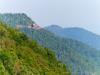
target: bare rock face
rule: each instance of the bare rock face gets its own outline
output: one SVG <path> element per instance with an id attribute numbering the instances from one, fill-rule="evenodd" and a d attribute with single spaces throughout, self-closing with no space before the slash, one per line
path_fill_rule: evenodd
<path id="1" fill-rule="evenodd" d="M 42 28 L 40 26 L 36 24 L 33 24 L 29 26 L 29 28 L 36 29 L 37 30 Z"/>
<path id="2" fill-rule="evenodd" d="M 22 28 L 26 28 L 38 30 L 42 28 L 38 25 L 34 23 L 35 24 L 29 25 L 16 25 L 17 30 L 18 29 Z"/>

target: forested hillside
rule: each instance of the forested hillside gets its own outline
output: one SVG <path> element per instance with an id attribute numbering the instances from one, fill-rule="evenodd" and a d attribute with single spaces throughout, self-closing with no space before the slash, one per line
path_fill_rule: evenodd
<path id="1" fill-rule="evenodd" d="M 88 75 L 94 73 L 97 75 L 100 73 L 96 74 L 96 73 L 100 71 L 97 70 L 100 70 L 100 66 L 98 66 L 100 62 L 99 58 L 100 56 L 100 51 L 95 49 L 96 48 L 93 48 L 81 42 L 71 39 L 62 39 L 58 37 L 57 37 L 53 34 L 43 29 L 39 30 L 30 30 L 30 29 L 28 30 L 24 29 L 26 30 L 20 29 L 23 31 L 28 35 L 39 42 L 39 43 L 45 47 L 52 49 L 56 54 L 56 57 L 68 66 L 71 71 L 73 75 L 77 74 L 80 75 L 80 74 L 83 75 Z M 32 34 L 29 34 L 30 33 Z"/>
<path id="2" fill-rule="evenodd" d="M 18 30 L 22 31 L 23 32 L 29 36 L 31 38 L 35 40 L 41 45 L 48 48 L 52 49 L 52 51 L 56 53 L 56 58 L 67 65 L 65 66 L 68 67 L 73 75 L 77 74 L 80 75 L 91 75 L 93 74 L 98 75 L 100 72 L 99 73 L 100 69 L 100 65 L 99 67 L 100 59 L 99 61 L 100 55 L 100 51 L 95 49 L 96 48 L 93 48 L 79 41 L 68 38 L 64 39 L 61 38 L 56 36 L 52 33 L 48 31 L 43 29 L 37 29 L 39 30 L 35 29 L 26 27 L 29 25 L 31 25 L 31 23 L 29 24 L 27 26 L 27 23 L 25 24 L 26 21 L 29 23 L 29 19 L 31 18 L 28 19 L 27 14 L 26 16 L 24 13 L 26 19 L 27 18 L 28 20 L 24 21 L 22 20 L 20 21 L 22 22 L 18 21 L 20 23 L 17 23 L 17 25 L 21 25 L 24 27 L 19 28 Z M 15 27 L 16 29 L 16 22 L 18 19 L 19 21 L 19 18 L 15 18 L 13 21 L 9 21 L 8 24 L 12 24 L 11 26 Z M 6 19 L 9 20 L 10 20 L 14 17 L 11 16 L 12 17 L 7 17 L 6 15 Z M 5 19 L 5 18 L 2 17 L 2 21 L 5 21 L 7 23 Z M 16 17 L 16 14 L 13 14 L 13 16 Z M 22 25 L 24 23 L 26 26 L 25 28 L 24 25 Z M 34 22 L 31 20 L 34 24 L 36 22 Z M 11 23 L 15 23 L 14 26 L 13 24 Z M 20 15 L 19 16 L 20 18 Z"/>
<path id="3" fill-rule="evenodd" d="M 100 49 L 100 35 L 98 35 L 94 33 L 92 33 L 92 32 L 87 30 L 83 28 L 76 27 L 64 28 L 60 27 L 56 25 L 52 25 L 44 28 L 49 31 L 62 38 L 69 38 L 80 41 L 91 46 L 95 48 Z"/>
<path id="4" fill-rule="evenodd" d="M 0 23 L 0 75 L 70 75 L 69 71 L 66 69 L 65 65 L 61 63 L 56 60 L 55 55 L 52 51 L 39 45 L 34 41 L 30 39 L 24 34 L 23 33 L 16 30 L 12 28 L 8 27 L 3 23 Z"/>

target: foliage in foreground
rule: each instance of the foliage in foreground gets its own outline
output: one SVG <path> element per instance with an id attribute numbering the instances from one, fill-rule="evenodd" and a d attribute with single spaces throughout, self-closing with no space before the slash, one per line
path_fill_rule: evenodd
<path id="1" fill-rule="evenodd" d="M 17 31 L 17 30 L 10 28 L 6 26 L 4 25 L 6 24 L 0 23 L 0 75 L 70 75 L 69 71 L 67 69 L 66 71 L 66 66 L 63 64 L 57 61 L 55 57 L 54 53 L 52 53 L 49 49 L 45 48 L 44 48 L 40 46 L 34 41 L 30 40 L 32 39 L 27 38 L 27 36 L 22 33 Z"/>

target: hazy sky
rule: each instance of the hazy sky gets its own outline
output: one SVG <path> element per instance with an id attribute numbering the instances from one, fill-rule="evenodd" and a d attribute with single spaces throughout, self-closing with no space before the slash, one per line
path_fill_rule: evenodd
<path id="1" fill-rule="evenodd" d="M 6 13 L 10 12 L 15 13 L 21 12 L 19 13 L 25 13 L 34 20 L 41 26 L 45 26 L 49 25 L 54 24 L 60 25 L 64 27 L 81 27 L 92 31 L 96 33 L 100 34 L 100 0 L 0 0 L 0 13 Z"/>

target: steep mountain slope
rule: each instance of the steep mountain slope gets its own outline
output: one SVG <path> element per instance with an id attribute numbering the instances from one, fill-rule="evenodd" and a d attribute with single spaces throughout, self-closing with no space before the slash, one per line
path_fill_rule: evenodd
<path id="1" fill-rule="evenodd" d="M 18 24 L 18 25 L 22 25 L 24 27 L 18 28 L 18 29 L 28 35 L 29 37 L 34 39 L 38 41 L 38 43 L 45 47 L 52 49 L 56 54 L 57 59 L 61 60 L 63 63 L 67 64 L 69 69 L 70 69 L 72 74 L 75 75 L 75 74 L 78 75 L 76 74 L 81 75 L 92 75 L 94 73 L 96 75 L 100 74 L 99 72 L 100 68 L 99 64 L 100 62 L 100 51 L 97 50 L 81 42 L 74 40 L 70 39 L 66 38 L 68 39 L 63 39 L 56 36 L 52 33 L 46 30 L 42 29 L 33 29 L 33 23 L 31 28 L 29 27 L 28 26 L 28 25 L 25 26 L 19 23 Z M 11 19 L 12 17 L 8 18 L 6 19 Z M 9 24 L 11 24 L 11 21 L 9 21 Z M 17 17 L 16 19 L 13 21 L 16 21 Z"/>
<path id="2" fill-rule="evenodd" d="M 67 71 L 65 65 L 57 61 L 55 57 L 54 53 L 52 53 L 49 49 L 45 48 L 44 48 L 36 43 L 37 42 L 30 40 L 32 39 L 28 39 L 28 37 L 24 34 L 6 26 L 4 25 L 6 24 L 0 23 L 0 75 L 70 75 L 70 74 L 68 70 Z"/>
<path id="3" fill-rule="evenodd" d="M 80 28 L 72 27 L 74 28 L 62 28 L 56 25 L 52 25 L 48 27 L 45 27 L 45 29 L 51 32 L 52 32 L 58 36 L 65 38 L 70 38 L 80 41 L 89 45 L 95 48 L 96 48 L 100 49 L 100 36 L 93 33 L 84 29 Z"/>
<path id="4" fill-rule="evenodd" d="M 34 39 L 38 41 L 39 43 L 45 47 L 52 49 L 56 54 L 56 57 L 64 63 L 67 64 L 73 75 L 75 75 L 75 73 L 78 73 L 78 75 L 83 74 L 81 75 L 86 75 L 94 73 L 96 74 L 98 69 L 99 70 L 100 70 L 100 66 L 98 66 L 100 62 L 99 60 L 100 56 L 100 51 L 96 50 L 97 49 L 91 48 L 91 47 L 80 42 L 75 40 L 69 39 L 62 39 L 57 37 L 53 34 L 43 29 L 39 30 L 30 30 L 30 29 L 28 30 L 20 29 Z M 30 33 L 32 34 L 29 34 Z"/>
<path id="5" fill-rule="evenodd" d="M 8 24 L 6 25 L 10 25 L 14 27 L 17 25 L 25 25 L 23 26 L 27 25 L 31 25 L 35 23 L 35 22 L 31 20 L 28 16 L 25 15 L 27 14 L 21 13 L 22 14 L 18 13 L 14 14 L 8 13 L 4 14 L 0 14 L 0 20 L 4 21 L 4 22 Z"/>

